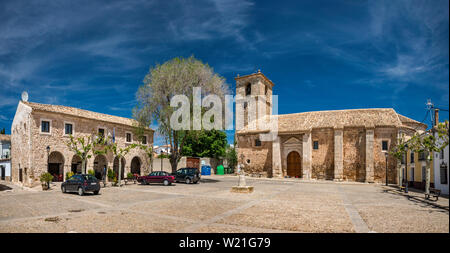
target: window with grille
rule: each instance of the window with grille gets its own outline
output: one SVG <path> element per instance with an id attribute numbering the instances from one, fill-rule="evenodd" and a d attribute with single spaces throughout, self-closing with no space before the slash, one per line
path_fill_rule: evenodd
<path id="1" fill-rule="evenodd" d="M 411 152 L 410 157 L 410 163 L 414 163 L 414 152 Z"/>
<path id="2" fill-rule="evenodd" d="M 132 140 L 132 138 L 131 133 L 126 133 L 126 142 L 131 142 Z"/>

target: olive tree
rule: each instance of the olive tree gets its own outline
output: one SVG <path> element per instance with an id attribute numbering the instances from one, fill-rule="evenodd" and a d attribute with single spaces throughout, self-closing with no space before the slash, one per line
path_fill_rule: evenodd
<path id="1" fill-rule="evenodd" d="M 224 78 L 215 73 L 212 68 L 191 56 L 188 58 L 175 58 L 166 62 L 161 65 L 157 65 L 151 68 L 144 79 L 144 83 L 137 91 L 137 98 L 138 104 L 133 110 L 133 117 L 144 126 L 148 126 L 156 122 L 158 125 L 158 133 L 165 137 L 171 146 L 171 153 L 169 158 L 173 173 L 175 172 L 182 153 L 184 141 L 187 137 L 187 135 L 192 129 L 193 97 L 194 87 L 200 87 L 202 97 L 210 94 L 214 94 L 220 97 L 222 102 L 224 97 L 228 92 L 228 87 Z M 177 95 L 184 95 L 189 98 L 190 114 L 190 128 L 181 130 L 172 128 L 170 122 L 171 117 L 176 108 L 171 107 L 171 98 Z"/>

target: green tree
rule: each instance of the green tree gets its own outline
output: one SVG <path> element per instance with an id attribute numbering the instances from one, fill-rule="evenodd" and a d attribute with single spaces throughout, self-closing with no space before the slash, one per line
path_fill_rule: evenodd
<path id="1" fill-rule="evenodd" d="M 92 157 L 92 154 L 96 155 L 105 154 L 107 153 L 106 143 L 106 139 L 102 136 L 100 134 L 96 135 L 92 134 L 93 135 L 75 138 L 71 134 L 69 137 L 69 141 L 65 143 L 71 151 L 75 152 L 77 156 L 81 159 L 82 163 L 82 173 L 85 174 L 86 172 L 86 161 Z"/>
<path id="2" fill-rule="evenodd" d="M 415 134 L 409 142 L 410 144 L 409 146 L 413 152 L 424 153 L 427 155 L 426 160 L 426 175 L 425 194 L 429 195 L 430 182 L 430 178 L 431 162 L 433 159 L 433 152 L 441 152 L 449 143 L 449 121 L 444 122 L 439 124 L 423 134 Z"/>
<path id="3" fill-rule="evenodd" d="M 116 142 L 115 143 L 111 143 L 108 145 L 107 146 L 107 150 L 111 150 L 115 157 L 117 157 L 119 162 L 119 169 L 117 177 L 118 179 L 118 183 L 119 187 L 121 186 L 121 182 L 122 162 L 122 158 L 127 154 L 133 149 L 139 146 L 137 145 L 139 144 L 131 144 L 127 146 L 124 148 L 119 148 Z"/>
<path id="4" fill-rule="evenodd" d="M 225 158 L 226 157 L 228 165 L 228 167 L 233 169 L 234 171 L 237 165 L 238 161 L 238 159 L 237 154 L 235 146 L 236 146 L 236 142 L 235 142 L 233 147 L 229 146 L 227 149 L 226 154 Z"/>
<path id="5" fill-rule="evenodd" d="M 227 137 L 225 131 L 216 130 L 211 130 L 190 131 L 185 138 L 183 147 L 182 156 L 207 157 L 219 158 L 224 156 L 226 152 L 227 142 Z"/>
<path id="6" fill-rule="evenodd" d="M 405 140 L 404 134 L 401 135 L 399 139 L 397 144 L 389 153 L 397 159 L 397 169 L 399 177 L 399 184 L 401 187 L 403 180 L 401 170 L 401 163 L 402 161 L 405 157 L 407 153 L 407 143 Z"/>
<path id="7" fill-rule="evenodd" d="M 0 130 L 0 134 L 5 134 L 6 133 L 5 128 L 4 128 Z"/>
<path id="8" fill-rule="evenodd" d="M 166 62 L 161 65 L 157 65 L 151 69 L 144 79 L 144 83 L 139 89 L 137 93 L 138 104 L 133 111 L 134 118 L 144 126 L 148 126 L 156 121 L 159 126 L 157 130 L 160 134 L 166 138 L 171 146 L 171 154 L 169 158 L 173 172 L 175 172 L 179 161 L 182 155 L 184 146 L 189 130 L 176 130 L 171 128 L 170 123 L 171 114 L 177 109 L 170 106 L 171 98 L 176 95 L 186 95 L 190 100 L 191 115 L 190 119 L 192 119 L 193 98 L 193 87 L 201 87 L 203 96 L 210 94 L 214 94 L 222 98 L 228 93 L 228 85 L 226 85 L 224 78 L 214 73 L 212 68 L 191 56 L 188 58 L 175 58 Z"/>

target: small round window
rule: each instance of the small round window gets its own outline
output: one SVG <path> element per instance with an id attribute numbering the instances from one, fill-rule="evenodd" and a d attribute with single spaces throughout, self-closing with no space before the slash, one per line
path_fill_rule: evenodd
<path id="1" fill-rule="evenodd" d="M 247 159 L 247 164 L 250 164 L 250 159 Z"/>

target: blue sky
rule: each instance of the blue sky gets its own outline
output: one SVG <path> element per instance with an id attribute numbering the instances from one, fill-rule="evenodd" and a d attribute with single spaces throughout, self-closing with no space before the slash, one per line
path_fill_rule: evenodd
<path id="1" fill-rule="evenodd" d="M 420 121 L 424 118 L 426 98 L 431 98 L 434 104 L 449 109 L 449 2 L 445 0 L 418 1 L 414 0 L 368 1 L 248 1 L 242 0 L 220 1 L 95 1 L 0 1 L 0 127 L 9 132 L 21 91 L 27 91 L 32 102 L 59 104 L 131 118 L 131 110 L 135 104 L 135 94 L 149 68 L 177 56 L 187 57 L 192 55 L 213 67 L 216 72 L 224 77 L 234 90 L 234 76 L 252 73 L 259 69 L 275 83 L 274 93 L 279 95 L 279 113 L 375 107 L 379 108 L 392 107 L 399 113 Z M 441 119 L 448 119 L 448 112 L 441 112 Z M 229 141 L 234 133 L 229 132 Z"/>

